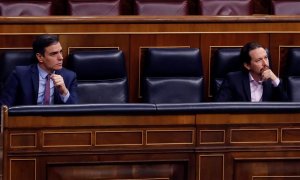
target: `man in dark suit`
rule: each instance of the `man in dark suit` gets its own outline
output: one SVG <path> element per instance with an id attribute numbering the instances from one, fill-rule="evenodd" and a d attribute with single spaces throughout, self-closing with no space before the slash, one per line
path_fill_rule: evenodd
<path id="1" fill-rule="evenodd" d="M 38 62 L 39 63 L 28 66 L 17 66 L 13 72 L 11 73 L 6 82 L 2 93 L 0 97 L 0 105 L 14 106 L 17 105 L 31 105 L 54 104 L 73 104 L 77 102 L 77 95 L 76 91 L 77 85 L 76 74 L 73 72 L 62 67 L 63 62 L 62 47 L 57 36 L 45 34 L 38 36 L 33 43 L 33 51 Z M 48 88 L 47 93 L 45 93 Z M 47 81 L 48 76 L 49 80 Z"/>
<path id="2" fill-rule="evenodd" d="M 240 102 L 250 102 L 273 101 L 288 101 L 288 98 L 284 89 L 282 83 L 279 78 L 275 75 L 269 67 L 269 61 L 267 53 L 265 49 L 259 44 L 255 42 L 250 42 L 245 45 L 241 48 L 240 58 L 243 69 L 242 71 L 228 73 L 221 86 L 215 99 L 218 102 L 229 102 L 233 101 Z"/>

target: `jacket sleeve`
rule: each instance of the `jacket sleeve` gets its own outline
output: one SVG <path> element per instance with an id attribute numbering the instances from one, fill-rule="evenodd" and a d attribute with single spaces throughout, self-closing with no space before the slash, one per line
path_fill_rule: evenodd
<path id="1" fill-rule="evenodd" d="M 230 85 L 228 78 L 227 76 L 223 81 L 220 87 L 220 88 L 217 93 L 215 99 L 214 97 L 214 101 L 219 102 L 228 102 L 232 101 L 232 93 Z"/>
<path id="2" fill-rule="evenodd" d="M 77 78 L 75 73 L 73 72 L 72 72 L 69 78 L 70 78 L 70 80 L 67 86 L 67 88 L 69 91 L 70 95 L 68 99 L 65 104 L 74 104 L 78 103 L 77 87 Z"/>
<path id="3" fill-rule="evenodd" d="M 16 97 L 19 84 L 18 79 L 16 72 L 17 71 L 13 71 L 9 76 L 7 79 L 3 88 L 3 90 L 0 96 L 0 101 L 1 105 L 13 106 L 16 100 Z"/>

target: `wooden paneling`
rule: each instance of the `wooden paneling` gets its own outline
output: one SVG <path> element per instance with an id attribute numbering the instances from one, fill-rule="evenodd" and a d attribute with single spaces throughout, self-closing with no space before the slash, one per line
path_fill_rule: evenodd
<path id="1" fill-rule="evenodd" d="M 235 169 L 234 180 L 241 180 L 239 179 L 248 180 L 267 180 L 265 179 L 272 180 L 295 180 L 300 178 L 299 160 L 297 158 L 293 158 L 289 159 L 289 158 L 278 157 L 278 159 L 266 160 L 265 158 L 241 159 L 235 160 Z"/>
<path id="2" fill-rule="evenodd" d="M 171 130 L 147 130 L 146 133 L 146 140 L 147 140 L 146 144 L 149 145 L 162 145 L 160 146 L 167 145 L 181 145 L 188 144 L 193 145 L 194 143 L 194 130 L 188 130 L 175 129 Z"/>
<path id="3" fill-rule="evenodd" d="M 224 144 L 225 142 L 225 134 L 226 136 L 225 130 L 215 130 L 213 129 L 205 130 L 204 129 L 199 131 L 199 144 Z"/>
<path id="4" fill-rule="evenodd" d="M 37 171 L 36 163 L 36 159 L 20 158 L 19 159 L 15 158 L 11 158 L 9 164 L 6 164 L 10 166 L 10 170 L 6 176 L 11 178 L 9 179 L 12 180 L 17 180 L 21 179 L 28 180 L 36 180 L 36 169 Z"/>
<path id="5" fill-rule="evenodd" d="M 140 162 L 132 163 L 120 162 L 118 165 L 114 164 L 97 163 L 89 164 L 88 163 L 82 164 L 52 164 L 48 166 L 47 171 L 48 176 L 47 177 L 48 180 L 55 180 L 59 179 L 63 180 L 76 179 L 120 179 L 143 180 L 169 180 L 171 179 L 176 180 L 180 180 L 187 179 L 187 165 L 184 161 L 182 162 L 175 162 L 171 163 L 161 162 Z"/>
<path id="6" fill-rule="evenodd" d="M 92 144 L 92 132 L 90 131 L 78 130 L 76 131 L 49 131 L 43 132 L 43 142 L 42 146 L 45 147 L 58 147 L 62 148 L 67 147 L 74 147 L 91 146 Z"/>
<path id="7" fill-rule="evenodd" d="M 212 114 L 204 112 L 200 113 L 179 113 L 171 115 L 167 113 L 152 115 L 153 114 L 133 115 L 127 114 L 115 115 L 87 114 L 76 117 L 67 115 L 53 116 L 44 116 L 37 114 L 29 116 L 18 115 L 10 116 L 4 111 L 4 179 L 89 179 L 144 179 L 193 180 L 220 180 L 287 179 L 300 177 L 299 163 L 300 155 L 299 147 L 300 133 L 300 113 L 271 113 L 250 114 L 246 112 L 240 113 L 221 113 L 216 109 Z M 214 107 L 212 103 L 210 110 Z"/>
<path id="8" fill-rule="evenodd" d="M 283 143 L 300 143 L 299 134 L 300 136 L 300 129 L 296 128 L 283 128 L 282 127 L 281 132 L 282 130 L 281 135 L 282 133 L 281 138 L 282 136 L 281 141 Z"/>
<path id="9" fill-rule="evenodd" d="M 211 179 L 218 180 L 224 180 L 224 155 L 222 154 L 200 154 L 199 156 L 198 154 L 199 162 L 199 166 L 198 173 L 199 171 L 198 178 L 200 180 L 213 180 Z"/>
<path id="10" fill-rule="evenodd" d="M 133 131 L 127 130 L 123 130 L 107 131 L 103 130 L 101 131 L 96 131 L 96 136 L 95 145 L 98 146 L 125 146 L 140 145 L 144 145 L 143 139 L 143 131 L 131 130 Z"/>
<path id="11" fill-rule="evenodd" d="M 10 148 L 35 148 L 37 145 L 37 134 L 35 133 L 11 133 L 10 136 Z"/>
<path id="12" fill-rule="evenodd" d="M 231 129 L 231 134 L 230 132 L 231 137 L 230 139 L 230 143 L 244 143 L 248 144 L 255 143 L 278 143 L 278 129 L 265 129 L 261 128 L 259 129 Z"/>

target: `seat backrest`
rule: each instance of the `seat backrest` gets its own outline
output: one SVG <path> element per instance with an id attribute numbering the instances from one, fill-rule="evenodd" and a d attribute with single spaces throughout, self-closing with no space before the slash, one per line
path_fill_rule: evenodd
<path id="1" fill-rule="evenodd" d="M 254 11 L 253 4 L 252 0 L 237 0 L 233 1 L 217 0 L 199 0 L 199 14 L 204 15 L 220 15 L 224 16 L 235 15 L 252 15 Z"/>
<path id="2" fill-rule="evenodd" d="M 143 73 L 143 85 L 142 94 L 144 102 L 153 103 L 194 103 L 203 101 L 203 81 L 202 60 L 200 50 L 195 48 L 149 48 L 145 55 Z"/>
<path id="3" fill-rule="evenodd" d="M 68 64 L 69 69 L 75 71 L 77 75 L 78 85 L 78 91 L 79 103 L 124 103 L 128 102 L 128 84 L 127 75 L 124 56 L 122 51 L 118 50 L 102 50 L 98 51 L 83 51 L 73 52 L 69 55 Z"/>
<path id="4" fill-rule="evenodd" d="M 300 15 L 300 1 L 298 0 L 272 0 L 272 14 L 277 15 Z"/>
<path id="5" fill-rule="evenodd" d="M 47 16 L 52 15 L 52 4 L 51 2 L 39 1 L 27 1 L 29 2 L 23 1 L 14 1 L 12 2 L 1 2 L 2 9 L 1 12 L 1 16 Z"/>
<path id="6" fill-rule="evenodd" d="M 284 72 L 284 78 L 287 89 L 287 93 L 291 101 L 296 102 L 300 102 L 300 48 L 289 48 L 287 55 L 286 66 Z"/>
<path id="7" fill-rule="evenodd" d="M 211 92 L 213 96 L 216 95 L 216 94 L 220 87 L 223 81 L 223 80 L 227 73 L 241 70 L 240 55 L 240 48 L 220 48 L 216 50 L 212 56 L 211 63 L 212 61 L 210 88 L 211 88 Z"/>
<path id="8" fill-rule="evenodd" d="M 7 50 L 9 51 L 4 51 L 0 53 L 0 95 L 2 91 L 2 89 L 6 80 L 9 75 L 13 70 L 15 67 L 16 66 L 20 66 L 29 65 L 37 62 L 33 56 L 33 54 L 32 50 Z"/>
<path id="9" fill-rule="evenodd" d="M 121 15 L 121 1 L 119 0 L 87 0 L 89 1 L 81 0 L 68 0 L 68 5 L 69 15 L 76 16 L 112 16 Z"/>
<path id="10" fill-rule="evenodd" d="M 188 1 L 186 0 L 135 0 L 135 14 L 138 15 L 142 15 L 149 16 L 154 15 L 152 16 L 159 15 L 164 15 L 175 16 L 188 15 L 189 13 L 189 8 Z"/>

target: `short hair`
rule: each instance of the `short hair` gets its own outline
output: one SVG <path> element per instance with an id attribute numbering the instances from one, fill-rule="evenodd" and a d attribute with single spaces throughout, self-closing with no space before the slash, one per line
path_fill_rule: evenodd
<path id="1" fill-rule="evenodd" d="M 240 60 L 241 64 L 247 63 L 245 64 L 250 64 L 251 58 L 251 56 L 249 54 L 250 51 L 258 48 L 264 48 L 263 46 L 256 42 L 248 42 L 248 43 L 244 45 L 241 49 L 240 54 Z"/>
<path id="2" fill-rule="evenodd" d="M 44 35 L 40 35 L 36 37 L 32 44 L 32 47 L 34 55 L 37 55 L 35 54 L 39 53 L 44 56 L 45 50 L 45 48 L 51 45 L 55 44 L 59 42 L 59 39 L 57 35 L 43 34 Z"/>

